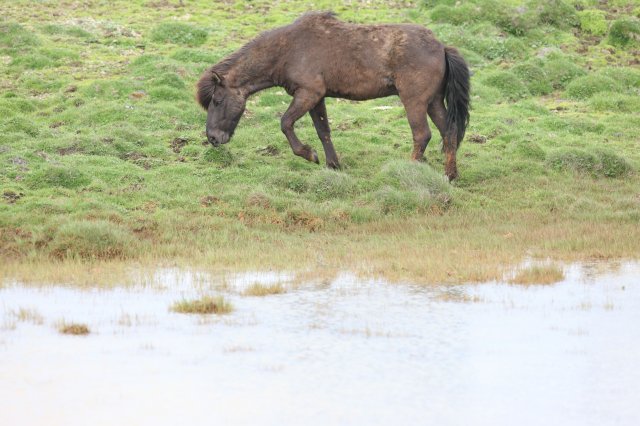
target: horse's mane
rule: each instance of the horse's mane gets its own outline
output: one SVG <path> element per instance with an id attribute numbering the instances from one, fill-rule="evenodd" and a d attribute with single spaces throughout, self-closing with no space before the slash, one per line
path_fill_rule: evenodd
<path id="1" fill-rule="evenodd" d="M 204 109 L 208 108 L 215 90 L 214 73 L 222 77 L 224 77 L 229 71 L 238 61 L 242 57 L 251 49 L 258 44 L 269 38 L 275 33 L 283 30 L 283 27 L 263 32 L 255 38 L 205 71 L 197 84 L 197 91 L 196 96 L 197 100 Z M 336 19 L 336 13 L 327 11 L 325 12 L 312 12 L 306 13 L 294 21 L 290 26 L 303 23 L 305 21 L 319 19 Z"/>
<path id="2" fill-rule="evenodd" d="M 204 109 L 207 109 L 213 96 L 215 88 L 214 73 L 223 78 L 233 66 L 237 63 L 238 59 L 245 55 L 248 51 L 258 43 L 268 37 L 274 30 L 270 30 L 262 33 L 257 37 L 252 40 L 205 71 L 197 84 L 197 92 L 196 96 L 197 100 Z"/>

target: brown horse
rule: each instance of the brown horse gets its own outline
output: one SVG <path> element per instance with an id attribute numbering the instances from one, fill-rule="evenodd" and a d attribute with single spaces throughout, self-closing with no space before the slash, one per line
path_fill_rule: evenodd
<path id="1" fill-rule="evenodd" d="M 281 128 L 295 154 L 315 163 L 319 163 L 317 154 L 310 146 L 301 143 L 294 131 L 294 123 L 309 112 L 325 152 L 327 167 L 340 168 L 339 161 L 331 140 L 324 98 L 329 97 L 363 100 L 398 95 L 404 105 L 413 136 L 412 160 L 421 160 L 431 135 L 426 116 L 429 115 L 442 136 L 445 155 L 445 173 L 451 181 L 457 176 L 456 151 L 463 138 L 469 118 L 469 70 L 464 60 L 456 50 L 437 41 L 431 31 L 419 25 L 358 25 L 342 22 L 329 12 L 305 14 L 289 25 L 265 32 L 205 72 L 198 83 L 197 98 L 202 107 L 208 110 L 206 132 L 209 142 L 216 146 L 229 142 L 244 111 L 247 98 L 254 93 L 273 86 L 282 87 L 294 98 L 281 119 Z"/>

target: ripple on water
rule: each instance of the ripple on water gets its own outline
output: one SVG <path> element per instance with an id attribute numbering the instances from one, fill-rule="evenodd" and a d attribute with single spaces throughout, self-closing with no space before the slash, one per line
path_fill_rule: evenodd
<path id="1" fill-rule="evenodd" d="M 640 371 L 637 367 L 640 351 L 640 263 L 606 264 L 598 263 L 564 267 L 564 280 L 554 285 L 524 287 L 500 283 L 448 286 L 391 285 L 379 280 L 361 280 L 346 273 L 321 283 L 298 283 L 288 274 L 245 274 L 227 278 L 174 270 L 158 271 L 154 285 L 98 290 L 51 286 L 36 288 L 13 284 L 0 289 L 0 424 L 84 424 L 89 417 L 96 424 L 180 424 L 216 421 L 222 424 L 564 424 L 637 424 L 640 420 Z M 197 316 L 172 313 L 169 308 L 177 300 L 206 294 L 223 294 L 235 307 L 229 316 Z M 263 284 L 282 283 L 287 292 L 263 297 L 243 297 L 243 289 L 257 282 Z M 57 332 L 59 321 L 85 323 L 92 332 L 86 336 L 66 336 Z"/>

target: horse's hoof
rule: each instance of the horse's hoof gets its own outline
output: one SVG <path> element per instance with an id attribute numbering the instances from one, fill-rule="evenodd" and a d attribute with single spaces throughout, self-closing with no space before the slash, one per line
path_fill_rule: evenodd
<path id="1" fill-rule="evenodd" d="M 341 168 L 340 164 L 337 162 L 329 161 L 331 162 L 327 162 L 327 167 L 330 169 L 336 170 L 340 170 Z"/>
<path id="2" fill-rule="evenodd" d="M 319 160 L 318 156 L 316 152 L 312 150 L 311 152 L 311 156 L 310 161 L 315 162 L 313 163 L 319 164 Z"/>

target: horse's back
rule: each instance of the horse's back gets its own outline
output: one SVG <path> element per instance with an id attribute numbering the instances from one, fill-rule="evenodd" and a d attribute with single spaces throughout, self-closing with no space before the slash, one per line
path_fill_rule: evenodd
<path id="1" fill-rule="evenodd" d="M 413 75 L 426 73 L 433 77 L 444 77 L 444 47 L 433 35 L 431 31 L 419 25 L 403 24 L 364 25 L 347 23 L 339 20 L 329 13 L 306 14 L 291 24 L 283 36 L 287 38 L 288 49 L 286 55 L 287 73 L 294 81 L 322 77 L 327 95 L 352 99 L 367 99 L 398 94 L 397 79 L 408 79 Z"/>

